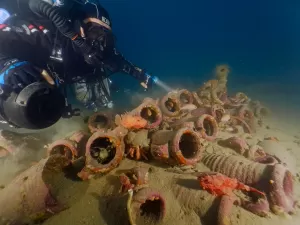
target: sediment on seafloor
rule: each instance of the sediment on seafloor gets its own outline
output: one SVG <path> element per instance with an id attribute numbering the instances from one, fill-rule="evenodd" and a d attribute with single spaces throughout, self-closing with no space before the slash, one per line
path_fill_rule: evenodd
<path id="1" fill-rule="evenodd" d="M 59 155 L 54 155 L 42 160 L 30 168 L 23 172 L 7 185 L 4 189 L 0 191 L 0 224 L 32 224 L 36 222 L 40 222 L 71 206 L 72 202 L 70 197 L 75 197 L 72 189 L 69 189 L 76 184 L 75 182 L 66 177 L 70 173 L 73 168 L 70 160 L 68 160 L 65 156 Z"/>
<path id="2" fill-rule="evenodd" d="M 50 189 L 46 184 L 66 184 L 51 187 L 52 196 L 49 207 L 54 213 L 43 225 L 70 224 L 78 225 L 85 224 L 172 225 L 176 224 L 205 225 L 215 224 L 220 225 L 245 225 L 251 223 L 259 225 L 289 225 L 291 221 L 296 223 L 298 210 L 296 201 L 299 197 L 299 175 L 295 155 L 285 145 L 290 138 L 283 139 L 266 123 L 269 110 L 261 103 L 251 100 L 245 93 L 239 92 L 230 96 L 226 86 L 230 67 L 224 65 L 219 65 L 215 70 L 215 77 L 203 83 L 197 90 L 175 89 L 157 99 L 147 97 L 131 110 L 116 115 L 99 112 L 92 115 L 85 129 L 90 128 L 88 133 L 79 131 L 51 143 L 47 149 L 49 157 L 65 158 L 69 164 L 64 169 L 59 162 L 52 161 L 59 169 L 53 174 L 50 169 L 45 172 L 46 164 L 40 165 L 42 161 L 19 176 L 17 180 L 0 191 L 0 203 L 5 200 L 8 209 L 0 209 L 8 217 L 20 219 L 9 210 L 16 206 L 21 206 L 15 211 L 24 216 L 25 211 L 29 209 L 45 213 L 45 207 L 40 207 L 43 201 L 38 198 L 33 198 L 32 205 L 27 203 L 28 198 L 25 203 L 20 200 L 20 193 L 26 189 L 16 189 L 16 186 L 23 187 L 22 178 L 31 190 L 36 183 L 36 192 L 44 199 L 46 191 Z M 80 202 L 69 203 L 76 191 L 84 195 Z M 36 175 L 26 177 L 29 172 Z M 72 167 L 73 173 L 66 172 Z M 10 197 L 10 201 L 6 199 L 6 195 Z M 56 207 L 63 204 L 64 208 Z M 84 188 L 78 187 L 85 184 Z"/>

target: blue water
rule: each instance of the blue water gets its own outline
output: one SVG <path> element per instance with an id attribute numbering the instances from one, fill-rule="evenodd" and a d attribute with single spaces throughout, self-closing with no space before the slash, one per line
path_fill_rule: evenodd
<path id="1" fill-rule="evenodd" d="M 255 98 L 266 99 L 270 104 L 285 101 L 287 97 L 293 106 L 299 105 L 300 101 L 295 96 L 299 96 L 300 66 L 300 28 L 300 2 L 295 0 L 283 1 L 258 0 L 246 1 L 233 0 L 229 1 L 216 0 L 208 1 L 191 0 L 181 1 L 170 1 L 106 0 L 101 2 L 111 14 L 113 25 L 113 29 L 117 37 L 117 44 L 119 49 L 129 60 L 153 74 L 174 87 L 187 87 L 196 88 L 204 81 L 211 78 L 213 69 L 216 64 L 225 63 L 229 64 L 232 69 L 229 79 L 229 87 L 231 92 L 240 91 L 251 92 Z M 139 87 L 135 80 L 119 73 L 112 78 L 116 81 L 122 81 L 122 85 L 128 88 L 135 89 Z"/>

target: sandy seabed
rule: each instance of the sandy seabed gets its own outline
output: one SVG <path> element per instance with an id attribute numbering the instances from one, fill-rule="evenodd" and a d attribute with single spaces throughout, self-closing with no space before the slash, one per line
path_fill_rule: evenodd
<path id="1" fill-rule="evenodd" d="M 196 225 L 202 224 L 207 225 L 216 224 L 216 218 L 218 206 L 218 199 L 207 192 L 200 189 L 197 178 L 189 174 L 195 171 L 209 171 L 201 162 L 197 164 L 196 169 L 182 169 L 175 167 L 171 168 L 155 162 L 139 162 L 128 159 L 124 159 L 118 168 L 99 178 L 90 180 L 87 188 L 78 188 L 78 192 L 85 192 L 82 198 L 68 209 L 54 216 L 42 224 L 47 225 L 63 225 L 67 224 L 106 225 L 129 224 L 126 209 L 127 194 L 123 195 L 119 195 L 120 182 L 118 176 L 123 170 L 131 168 L 135 166 L 150 166 L 150 186 L 161 191 L 166 200 L 166 216 L 161 224 Z M 270 118 L 265 120 L 264 126 L 257 129 L 257 132 L 252 136 L 252 141 L 262 140 L 266 137 L 276 137 L 279 141 L 286 149 L 286 154 L 291 154 L 296 163 L 295 186 L 295 196 L 298 200 L 300 196 L 299 160 L 300 156 L 299 138 L 300 132 L 296 133 L 295 129 L 289 129 L 287 124 L 281 125 L 279 120 Z M 248 225 L 296 225 L 300 224 L 300 214 L 297 208 L 295 215 L 280 216 L 270 213 L 269 217 L 263 218 L 253 214 L 238 206 L 234 206 L 230 218 L 231 224 Z M 209 144 L 206 149 L 209 153 L 216 152 L 233 153 L 231 149 L 223 148 L 214 142 Z M 221 131 L 220 138 L 227 138 L 233 136 Z M 152 224 L 149 222 L 145 221 L 143 224 Z"/>
<path id="2" fill-rule="evenodd" d="M 162 222 L 155 222 L 148 220 L 148 217 L 142 217 L 135 225 L 161 224 L 168 225 L 213 225 L 217 224 L 217 217 L 219 208 L 220 198 L 212 195 L 206 191 L 202 190 L 196 176 L 192 175 L 196 172 L 211 171 L 200 161 L 194 167 L 186 166 L 182 167 L 176 166 L 172 167 L 160 162 L 153 160 L 145 161 L 137 161 L 125 158 L 123 159 L 118 167 L 106 174 L 95 177 L 87 181 L 75 183 L 66 191 L 72 193 L 75 199 L 70 199 L 71 205 L 68 209 L 54 215 L 42 224 L 45 225 L 130 225 L 127 210 L 128 193 L 119 193 L 121 185 L 119 175 L 125 171 L 137 166 L 145 167 L 149 167 L 149 187 L 158 190 L 165 199 L 166 207 L 166 214 Z M 204 151 L 209 154 L 216 153 L 224 154 L 239 155 L 238 153 L 229 148 L 221 147 L 218 143 L 219 140 L 225 139 L 235 136 L 247 139 L 249 146 L 270 137 L 274 138 L 283 148 L 279 154 L 285 158 L 287 165 L 294 176 L 294 193 L 296 201 L 300 199 L 300 127 L 291 123 L 291 125 L 273 115 L 265 119 L 264 117 L 262 126 L 257 126 L 256 132 L 250 135 L 240 132 L 234 135 L 228 132 L 220 131 L 215 141 L 207 142 Z M 294 215 L 276 215 L 270 212 L 267 217 L 260 217 L 250 212 L 239 206 L 234 206 L 229 218 L 229 222 L 221 225 L 300 225 L 300 217 L 299 206 L 297 205 Z M 45 156 L 45 151 L 35 151 L 36 154 L 30 153 L 32 157 L 25 157 L 28 163 L 22 166 L 17 163 L 21 161 L 5 162 L 1 162 L 0 185 L 4 186 L 17 174 L 28 167 L 31 161 L 36 161 Z M 71 131 L 86 129 L 86 124 L 75 122 L 74 123 L 61 121 L 56 127 L 55 131 L 49 131 L 46 139 L 50 142 L 64 137 Z"/>
<path id="3" fill-rule="evenodd" d="M 171 167 L 153 160 L 141 162 L 128 159 L 124 159 L 117 168 L 105 175 L 84 182 L 84 185 L 75 183 L 73 187 L 72 194 L 82 196 L 71 207 L 55 215 L 44 222 L 43 225 L 65 225 L 69 224 L 76 225 L 125 225 L 129 224 L 126 205 L 129 194 L 119 194 L 120 186 L 119 175 L 125 170 L 130 169 L 136 166 L 143 166 L 150 167 L 149 182 L 149 186 L 158 190 L 162 193 L 166 200 L 166 215 L 164 219 L 160 224 L 197 225 L 201 224 L 206 225 L 216 224 L 216 216 L 218 211 L 219 199 L 201 189 L 196 177 L 190 174 L 196 171 L 210 171 L 200 161 L 194 169 L 189 168 Z M 256 133 L 247 141 L 255 143 L 267 137 L 276 137 L 284 148 L 292 160 L 291 164 L 295 164 L 294 178 L 295 198 L 300 200 L 300 171 L 299 166 L 300 154 L 300 131 L 297 126 L 288 124 L 273 116 L 265 119 L 263 126 L 257 128 Z M 290 215 L 280 216 L 270 213 L 266 219 L 253 214 L 238 206 L 233 206 L 232 212 L 230 218 L 231 224 L 248 225 L 296 225 L 300 224 L 300 213 L 298 207 L 294 215 Z M 213 152 L 236 154 L 232 149 L 222 147 L 217 144 L 218 139 L 206 146 L 205 151 L 209 153 L 215 153 Z M 6 176 L 10 177 L 17 172 L 9 169 L 11 167 L 2 167 L 2 178 Z M 220 132 L 217 138 L 222 139 L 231 137 L 233 135 L 225 132 Z M 157 224 L 147 220 L 137 225 Z M 80 128 L 81 124 L 69 126 L 71 130 Z M 244 137 L 244 132 L 236 136 Z M 64 121 L 59 127 L 65 126 Z M 55 136 L 54 140 L 61 137 Z M 9 165 L 4 163 L 2 166 Z"/>

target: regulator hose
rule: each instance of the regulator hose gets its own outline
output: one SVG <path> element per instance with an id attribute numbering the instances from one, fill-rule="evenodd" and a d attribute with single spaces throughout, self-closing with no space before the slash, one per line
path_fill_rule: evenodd
<path id="1" fill-rule="evenodd" d="M 84 40 L 84 39 L 79 36 L 72 28 L 72 26 L 65 16 L 61 14 L 59 7 L 55 6 L 52 6 L 51 4 L 44 1 L 38 0 L 29 0 L 29 7 L 31 11 L 40 16 L 43 16 L 47 18 L 53 22 L 53 23 L 60 32 L 60 33 L 73 41 L 75 45 L 82 49 L 83 51 L 85 50 L 88 52 L 90 48 Z"/>

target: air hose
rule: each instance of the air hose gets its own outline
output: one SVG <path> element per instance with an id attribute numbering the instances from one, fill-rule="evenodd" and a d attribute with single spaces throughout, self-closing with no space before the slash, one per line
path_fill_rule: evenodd
<path id="1" fill-rule="evenodd" d="M 55 6 L 52 6 L 51 4 L 44 1 L 38 0 L 29 0 L 29 7 L 35 14 L 46 17 L 53 22 L 53 23 L 56 27 L 61 33 L 62 34 L 73 41 L 75 45 L 82 49 L 83 51 L 87 51 L 88 52 L 90 48 L 82 38 L 73 30 L 71 25 L 65 16 L 60 12 L 59 7 Z"/>

